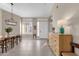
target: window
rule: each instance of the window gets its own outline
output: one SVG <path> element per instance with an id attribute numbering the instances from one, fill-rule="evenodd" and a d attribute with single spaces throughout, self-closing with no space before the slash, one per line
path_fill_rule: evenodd
<path id="1" fill-rule="evenodd" d="M 27 34 L 32 33 L 32 22 L 27 22 L 22 24 L 24 25 L 22 26 L 23 28 L 23 34 Z"/>

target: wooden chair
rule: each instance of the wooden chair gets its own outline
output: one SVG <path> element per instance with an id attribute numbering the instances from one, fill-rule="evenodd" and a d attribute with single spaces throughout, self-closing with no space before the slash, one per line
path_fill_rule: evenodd
<path id="1" fill-rule="evenodd" d="M 17 34 L 16 39 L 16 44 L 20 43 L 19 42 L 19 38 Z"/>
<path id="2" fill-rule="evenodd" d="M 2 53 L 7 52 L 7 39 L 3 38 L 2 39 L 1 41 L 0 39 L 0 46 L 2 49 Z"/>
<path id="3" fill-rule="evenodd" d="M 16 45 L 15 44 L 17 45 L 20 41 L 21 43 L 21 36 L 19 35 L 10 37 L 2 38 L 1 38 L 0 42 L 0 46 L 2 50 L 2 53 L 7 52 L 8 48 L 8 47 L 12 48 Z"/>
<path id="4" fill-rule="evenodd" d="M 5 38 L 4 46 L 5 45 L 6 46 L 5 50 L 7 53 L 7 50 L 9 47 L 12 48 L 12 42 L 11 37 L 9 37 Z"/>
<path id="5" fill-rule="evenodd" d="M 0 40 L 0 48 L 2 49 L 2 53 L 4 53 L 4 40 Z"/>
<path id="6" fill-rule="evenodd" d="M 17 35 L 17 38 L 20 43 L 22 39 L 23 38 L 19 35 Z"/>
<path id="7" fill-rule="evenodd" d="M 17 45 L 18 43 L 18 41 L 17 36 L 13 36 L 14 40 L 14 45 Z"/>
<path id="8" fill-rule="evenodd" d="M 13 37 L 15 36 L 11 37 L 11 48 L 15 47 L 14 46 L 14 43 L 15 37 Z"/>

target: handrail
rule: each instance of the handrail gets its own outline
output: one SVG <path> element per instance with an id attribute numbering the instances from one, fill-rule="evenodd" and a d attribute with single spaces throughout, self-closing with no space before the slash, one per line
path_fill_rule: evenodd
<path id="1" fill-rule="evenodd" d="M 79 48 L 79 44 L 78 43 L 74 43 L 73 41 L 72 46 L 78 48 Z"/>

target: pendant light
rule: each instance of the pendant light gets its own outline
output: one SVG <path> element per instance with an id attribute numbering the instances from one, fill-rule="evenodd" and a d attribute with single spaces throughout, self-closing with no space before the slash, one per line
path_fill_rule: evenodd
<path id="1" fill-rule="evenodd" d="M 15 23 L 17 22 L 14 20 L 13 8 L 13 5 L 15 4 L 11 3 L 10 2 L 11 6 L 11 21 Z"/>
<path id="2" fill-rule="evenodd" d="M 11 6 L 11 21 L 15 20 L 13 18 L 13 5 L 15 4 L 11 3 L 10 2 Z"/>
<path id="3" fill-rule="evenodd" d="M 13 16 L 14 18 L 13 11 L 13 5 L 15 4 L 11 3 L 10 2 L 11 8 L 11 15 L 10 19 L 6 19 L 5 21 L 6 25 L 12 25 L 14 26 L 18 23 L 14 20 Z"/>

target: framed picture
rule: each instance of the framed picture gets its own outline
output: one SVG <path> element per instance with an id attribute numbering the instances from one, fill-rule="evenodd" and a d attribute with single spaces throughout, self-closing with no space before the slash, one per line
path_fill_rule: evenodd
<path id="1" fill-rule="evenodd" d="M 11 21 L 8 19 L 9 20 L 5 20 L 6 25 L 11 25 L 16 26 L 17 22 Z"/>

